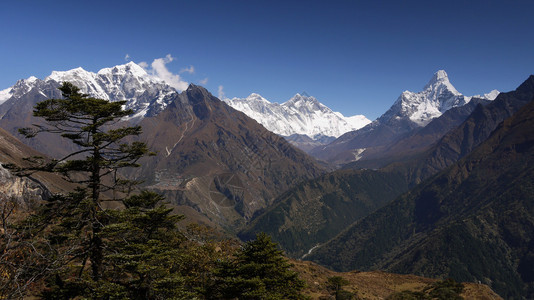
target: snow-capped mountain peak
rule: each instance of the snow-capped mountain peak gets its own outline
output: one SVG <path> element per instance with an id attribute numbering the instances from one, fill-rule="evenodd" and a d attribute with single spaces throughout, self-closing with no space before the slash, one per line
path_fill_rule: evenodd
<path id="1" fill-rule="evenodd" d="M 425 85 L 424 90 L 428 90 L 432 91 L 437 94 L 441 93 L 445 90 L 447 90 L 453 94 L 454 95 L 461 95 L 454 87 L 450 82 L 447 73 L 443 70 L 438 70 L 433 76 L 429 82 Z"/>
<path id="2" fill-rule="evenodd" d="M 95 74 L 87 71 L 82 68 L 83 67 L 80 67 L 66 71 L 52 71 L 51 75 L 50 75 L 44 79 L 46 80 L 44 81 L 53 80 L 60 82 L 64 81 L 66 79 L 91 79 L 95 77 Z"/>
<path id="3" fill-rule="evenodd" d="M 447 73 L 443 70 L 439 70 L 433 76 L 429 82 L 425 86 L 421 92 L 415 93 L 410 91 L 406 91 L 402 93 L 394 104 L 385 114 L 376 121 L 388 123 L 397 122 L 397 120 L 403 120 L 408 119 L 417 126 L 424 126 L 432 120 L 451 108 L 464 105 L 470 101 L 472 97 L 465 96 L 456 90 L 449 80 Z M 477 96 L 480 98 L 491 100 L 495 99 L 499 92 L 495 90 L 483 96 Z"/>
<path id="4" fill-rule="evenodd" d="M 248 102 L 258 101 L 259 102 L 271 103 L 270 102 L 259 94 L 255 93 L 251 93 L 247 98 L 244 99 Z M 235 100 L 240 99 L 238 98 L 234 98 Z"/>
<path id="5" fill-rule="evenodd" d="M 300 111 L 321 111 L 330 109 L 321 103 L 314 97 L 307 95 L 302 95 L 298 93 L 286 102 L 281 105 L 290 109 L 294 109 Z"/>
<path id="6" fill-rule="evenodd" d="M 164 109 L 170 100 L 164 100 L 169 95 L 177 91 L 160 79 L 150 75 L 141 67 L 132 61 L 128 63 L 109 68 L 104 68 L 95 73 L 86 70 L 81 67 L 65 71 L 54 71 L 47 77 L 43 81 L 33 76 L 24 80 L 19 80 L 15 85 L 10 88 L 0 91 L 0 104 L 17 95 L 23 95 L 35 87 L 45 97 L 53 97 L 50 91 L 55 91 L 58 85 L 65 81 L 70 82 L 80 88 L 81 92 L 97 98 L 113 101 L 126 100 L 126 109 L 131 109 L 136 113 L 129 118 L 140 119 L 148 114 L 153 115 Z"/>
<path id="7" fill-rule="evenodd" d="M 26 79 L 22 79 L 17 81 L 14 86 L 5 89 L 0 91 L 0 104 L 4 103 L 9 99 L 13 97 L 17 98 L 23 95 L 31 90 L 35 85 L 39 85 L 42 81 L 34 76 L 30 76 L 30 77 Z"/>
<path id="8" fill-rule="evenodd" d="M 12 97 L 12 89 L 11 87 L 3 90 L 0 90 L 0 104 L 4 103 L 6 101 L 10 98 Z"/>
<path id="9" fill-rule="evenodd" d="M 317 99 L 306 94 L 297 94 L 284 103 L 280 104 L 270 102 L 258 94 L 254 93 L 246 98 L 241 98 L 225 99 L 224 101 L 235 109 L 241 111 L 261 124 L 269 130 L 283 136 L 290 136 L 295 134 L 306 135 L 313 139 L 326 136 L 333 137 L 338 137 L 344 133 L 350 131 L 355 130 L 364 126 L 371 122 L 365 116 L 361 115 L 350 117 L 344 117 L 341 113 L 335 112 L 318 101 Z"/>
<path id="10" fill-rule="evenodd" d="M 138 65 L 131 61 L 126 64 L 122 65 L 120 65 L 110 68 L 104 68 L 98 71 L 97 75 L 103 75 L 105 76 L 111 74 L 111 75 L 124 76 L 128 75 L 136 77 L 148 77 L 149 75 L 142 67 Z"/>
<path id="11" fill-rule="evenodd" d="M 94 97 L 111 100 L 107 94 L 104 87 L 100 84 L 99 85 L 97 74 L 85 70 L 81 67 L 80 67 L 66 71 L 53 71 L 44 81 L 48 82 L 51 81 L 55 81 L 59 83 L 66 82 L 70 82 L 80 88 L 82 92 L 86 93 Z"/>
<path id="12" fill-rule="evenodd" d="M 38 78 L 34 76 L 31 76 L 25 80 L 29 83 L 33 83 L 38 80 Z"/>
<path id="13" fill-rule="evenodd" d="M 484 99 L 491 100 L 491 101 L 495 99 L 500 93 L 499 91 L 494 89 L 488 93 L 483 94 L 485 95 L 477 95 L 470 97 L 473 98 L 480 98 Z"/>

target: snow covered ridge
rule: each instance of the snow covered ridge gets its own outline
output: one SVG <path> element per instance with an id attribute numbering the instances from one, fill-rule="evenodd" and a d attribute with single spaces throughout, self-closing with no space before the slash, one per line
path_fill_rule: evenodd
<path id="1" fill-rule="evenodd" d="M 15 85 L 9 88 L 0 91 L 0 104 L 4 103 L 6 101 L 11 97 L 24 94 L 31 90 L 33 84 L 38 80 L 36 77 L 32 76 L 27 79 L 23 80 L 19 80 Z"/>
<path id="2" fill-rule="evenodd" d="M 269 130 L 283 136 L 290 136 L 294 134 L 299 134 L 306 135 L 314 139 L 326 136 L 338 137 L 347 132 L 356 130 L 372 122 L 362 115 L 347 117 L 338 112 L 333 111 L 313 97 L 305 95 L 297 94 L 285 103 L 272 103 L 258 94 L 254 93 L 245 98 L 223 99 L 226 103 L 235 109 L 241 111 L 261 124 Z"/>
<path id="3" fill-rule="evenodd" d="M 416 93 L 410 91 L 406 91 L 402 93 L 390 109 L 382 116 L 377 121 L 389 123 L 394 120 L 407 118 L 419 126 L 426 126 L 431 120 L 440 116 L 446 111 L 454 107 L 462 106 L 469 102 L 474 97 L 489 100 L 494 100 L 500 91 L 494 90 L 487 94 L 468 97 L 458 92 L 450 82 L 447 73 L 443 70 L 439 70 L 434 75 L 427 85 L 423 89 L 423 91 Z"/>
<path id="4" fill-rule="evenodd" d="M 54 82 L 59 83 L 66 81 L 70 82 L 79 87 L 82 92 L 94 97 L 112 101 L 127 100 L 126 108 L 135 110 L 135 115 L 130 118 L 143 117 L 150 111 L 156 113 L 164 109 L 167 104 L 165 101 L 166 96 L 176 92 L 176 90 L 164 82 L 160 79 L 150 75 L 141 67 L 133 62 L 121 65 L 110 68 L 105 68 L 95 73 L 87 71 L 80 67 L 78 68 L 66 71 L 53 71 L 51 75 L 42 80 L 32 77 L 18 81 L 13 87 L 0 91 L 0 105 L 12 97 L 25 94 L 34 88 L 40 89 L 43 94 L 45 84 Z M 52 95 L 44 95 L 49 97 Z"/>

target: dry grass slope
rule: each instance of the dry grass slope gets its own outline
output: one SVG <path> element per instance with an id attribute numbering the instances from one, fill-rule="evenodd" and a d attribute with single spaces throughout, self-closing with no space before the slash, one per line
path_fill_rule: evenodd
<path id="1" fill-rule="evenodd" d="M 295 269 L 306 283 L 304 294 L 312 299 L 334 299 L 329 292 L 327 288 L 327 281 L 329 277 L 339 276 L 350 282 L 344 289 L 356 295 L 358 299 L 385 299 L 389 296 L 395 293 L 407 290 L 412 291 L 420 291 L 427 285 L 437 281 L 437 279 L 433 279 L 412 275 L 405 275 L 381 272 L 382 271 L 361 272 L 357 271 L 345 272 L 335 272 L 308 261 L 292 261 Z M 471 283 L 464 283 L 464 292 L 460 295 L 466 299 L 492 300 L 503 299 L 490 289 L 487 285 Z"/>

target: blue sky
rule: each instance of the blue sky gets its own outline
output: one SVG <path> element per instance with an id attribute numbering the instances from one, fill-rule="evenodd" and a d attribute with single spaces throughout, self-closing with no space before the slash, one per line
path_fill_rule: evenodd
<path id="1" fill-rule="evenodd" d="M 95 72 L 102 68 L 126 63 L 128 59 L 138 63 L 145 62 L 149 67 L 155 62 L 177 80 L 203 85 L 215 95 L 222 91 L 226 97 L 245 97 L 254 91 L 274 102 L 284 102 L 297 93 L 305 91 L 333 109 L 346 115 L 363 114 L 372 120 L 384 113 L 404 90 L 420 91 L 436 70 L 445 69 L 453 85 L 465 95 L 481 94 L 496 88 L 501 91 L 513 90 L 534 71 L 534 1 L 526 0 L 502 1 L 280 1 L 157 1 L 36 1 L 3 1 L 0 5 L 0 90 L 9 87 L 19 79 L 35 76 L 42 79 L 55 70 L 66 70 L 79 67 Z"/>

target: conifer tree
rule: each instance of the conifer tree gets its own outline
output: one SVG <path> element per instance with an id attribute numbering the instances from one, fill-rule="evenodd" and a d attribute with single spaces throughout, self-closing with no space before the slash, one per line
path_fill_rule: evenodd
<path id="1" fill-rule="evenodd" d="M 123 200 L 125 208 L 120 210 L 109 210 L 111 222 L 102 228 L 101 236 L 106 242 L 104 254 L 104 269 L 102 281 L 93 288 L 95 295 L 99 298 L 154 299 L 190 299 L 195 297 L 195 293 L 186 286 L 186 278 L 182 274 L 181 269 L 183 257 L 182 244 L 186 238 L 176 229 L 176 223 L 183 219 L 182 215 L 172 214 L 172 209 L 167 207 L 163 204 L 163 196 L 149 191 L 143 191 L 139 194 L 128 197 Z"/>
<path id="2" fill-rule="evenodd" d="M 214 288 L 215 297 L 229 299 L 235 298 L 242 299 L 300 299 L 304 297 L 300 293 L 304 286 L 304 282 L 298 278 L 298 274 L 291 270 L 292 264 L 289 263 L 276 243 L 271 240 L 270 236 L 264 233 L 256 235 L 256 239 L 245 243 L 237 252 L 234 259 L 222 261 L 219 269 L 216 273 L 219 277 Z"/>
<path id="3" fill-rule="evenodd" d="M 122 168 L 138 166 L 137 162 L 141 157 L 150 154 L 145 144 L 141 142 L 123 142 L 126 137 L 139 135 L 142 129 L 138 126 L 128 126 L 118 127 L 117 123 L 125 116 L 130 115 L 132 111 L 123 109 L 124 101 L 111 102 L 107 100 L 94 98 L 81 93 L 79 88 L 70 83 L 66 82 L 61 85 L 62 99 L 49 99 L 36 104 L 33 115 L 44 119 L 45 123 L 18 130 L 21 134 L 30 138 L 42 133 L 57 134 L 76 145 L 77 150 L 59 159 L 45 159 L 37 156 L 27 160 L 32 164 L 30 168 L 16 169 L 19 173 L 28 173 L 36 171 L 55 172 L 63 175 L 65 179 L 79 186 L 75 191 L 66 195 L 54 195 L 31 220 L 35 223 L 49 228 L 43 231 L 57 247 L 68 247 L 69 264 L 78 266 L 77 274 L 78 280 L 82 281 L 87 268 L 91 267 L 90 280 L 97 283 L 102 279 L 104 252 L 105 246 L 101 236 L 102 229 L 109 221 L 110 217 L 104 210 L 102 205 L 104 201 L 119 200 L 109 196 L 111 190 L 120 192 L 130 188 L 135 182 L 120 179 L 116 173 Z M 59 286 L 66 286 L 59 273 L 57 279 Z M 108 191 L 108 196 L 103 196 Z"/>

